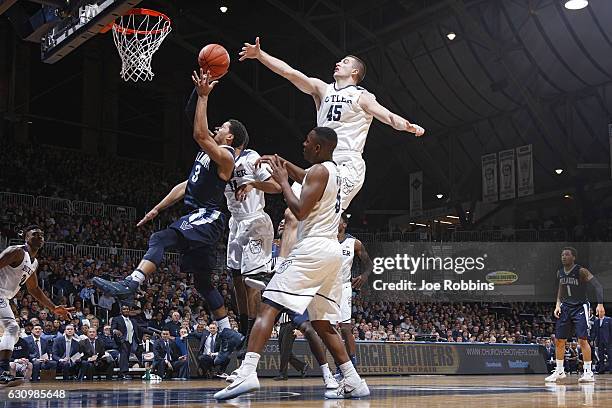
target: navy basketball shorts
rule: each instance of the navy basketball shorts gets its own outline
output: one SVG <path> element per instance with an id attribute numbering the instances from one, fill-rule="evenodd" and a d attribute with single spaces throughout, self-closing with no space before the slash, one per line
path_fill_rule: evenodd
<path id="1" fill-rule="evenodd" d="M 573 327 L 577 338 L 588 338 L 588 333 L 590 326 L 589 317 L 589 305 L 585 303 L 586 304 L 571 305 L 561 304 L 561 313 L 559 318 L 556 323 L 556 332 L 555 334 L 558 339 L 566 339 L 571 338 Z"/>
<path id="2" fill-rule="evenodd" d="M 191 273 L 203 271 L 212 271 L 216 266 L 216 247 L 223 234 L 225 222 L 225 217 L 221 212 L 214 210 L 198 209 L 189 214 L 182 217 L 168 227 L 178 232 L 181 237 L 181 243 L 180 248 L 182 255 L 181 264 L 181 268 L 184 272 Z"/>

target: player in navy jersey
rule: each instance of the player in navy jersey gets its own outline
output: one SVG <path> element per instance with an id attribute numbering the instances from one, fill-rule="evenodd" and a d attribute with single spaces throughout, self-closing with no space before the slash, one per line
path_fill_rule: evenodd
<path id="1" fill-rule="evenodd" d="M 590 308 L 586 287 L 591 286 L 595 291 L 597 300 L 596 315 L 605 316 L 605 310 L 603 304 L 603 288 L 599 281 L 585 268 L 575 263 L 577 252 L 573 247 L 564 247 L 561 254 L 562 267 L 557 271 L 557 279 L 559 283 L 556 307 L 553 314 L 558 319 L 556 323 L 556 370 L 544 380 L 551 383 L 566 377 L 564 370 L 564 356 L 567 339 L 571 336 L 574 327 L 584 359 L 584 375 L 578 380 L 582 382 L 593 382 L 594 378 L 591 366 L 591 350 L 588 340 L 588 332 L 590 324 Z"/>
<path id="2" fill-rule="evenodd" d="M 178 185 L 137 224 L 139 226 L 155 218 L 159 212 L 184 198 L 184 203 L 193 210 L 172 224 L 167 229 L 156 232 L 150 237 L 148 250 L 134 272 L 125 279 L 118 282 L 110 282 L 100 278 L 93 278 L 96 286 L 115 297 L 121 302 L 129 304 L 134 303 L 134 294 L 141 283 L 156 270 L 163 258 L 165 250 L 170 247 L 179 248 L 182 254 L 181 263 L 181 271 L 194 274 L 194 286 L 205 299 L 218 325 L 222 343 L 221 354 L 226 355 L 240 345 L 243 337 L 231 329 L 223 298 L 217 289 L 212 285 L 211 276 L 216 261 L 215 256 L 216 246 L 223 233 L 225 220 L 220 208 L 224 198 L 223 194 L 227 181 L 233 176 L 235 148 L 242 148 L 248 141 L 248 135 L 244 126 L 239 121 L 231 119 L 223 123 L 212 137 L 208 127 L 207 110 L 208 96 L 218 81 L 210 82 L 209 75 L 201 70 L 199 74 L 195 71 L 192 77 L 198 95 L 194 119 L 194 138 L 200 147 L 188 179 Z"/>

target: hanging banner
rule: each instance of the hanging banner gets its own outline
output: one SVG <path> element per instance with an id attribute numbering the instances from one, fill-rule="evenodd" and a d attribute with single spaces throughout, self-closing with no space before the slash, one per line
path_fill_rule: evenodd
<path id="1" fill-rule="evenodd" d="M 516 195 L 515 172 L 515 153 L 514 149 L 501 151 L 499 153 L 499 161 L 500 181 L 499 196 L 500 200 L 514 199 Z"/>
<path id="2" fill-rule="evenodd" d="M 422 215 L 423 211 L 422 193 L 423 181 L 423 171 L 418 171 L 420 172 L 410 173 L 410 216 L 418 216 Z"/>
<path id="3" fill-rule="evenodd" d="M 522 197 L 532 195 L 534 194 L 533 160 L 532 153 L 532 144 L 528 145 L 522 146 L 516 148 L 516 152 L 518 168 L 517 170 L 518 176 L 518 197 Z"/>
<path id="4" fill-rule="evenodd" d="M 497 154 L 493 153 L 493 154 L 484 155 L 481 157 L 482 165 L 482 200 L 486 203 L 494 202 L 498 201 L 497 165 Z"/>

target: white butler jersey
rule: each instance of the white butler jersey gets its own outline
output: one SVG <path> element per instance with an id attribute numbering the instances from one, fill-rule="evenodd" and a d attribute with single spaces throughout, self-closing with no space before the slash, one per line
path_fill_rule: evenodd
<path id="1" fill-rule="evenodd" d="M 372 122 L 373 116 L 362 109 L 358 102 L 361 95 L 367 91 L 363 88 L 355 85 L 351 85 L 337 90 L 335 82 L 327 85 L 326 91 L 325 95 L 321 101 L 317 114 L 317 126 L 333 128 L 337 133 L 338 141 L 335 151 L 354 151 L 363 153 L 368 131 Z"/>
<path id="2" fill-rule="evenodd" d="M 38 266 L 38 260 L 35 259 L 32 263 L 29 253 L 24 249 L 24 258 L 20 265 L 14 268 L 8 265 L 0 269 L 0 298 L 11 299 L 18 293 L 21 287 L 25 282 L 36 270 Z M 9 247 L 2 252 L 1 256 L 7 251 L 15 247 Z"/>
<path id="3" fill-rule="evenodd" d="M 341 274 L 343 283 L 351 282 L 352 278 L 352 268 L 354 257 L 354 252 L 356 238 L 348 234 L 346 234 L 344 241 L 341 242 L 342 256 L 342 261 Z"/>
<path id="4" fill-rule="evenodd" d="M 337 166 L 332 162 L 324 162 L 320 164 L 326 167 L 329 173 L 326 187 L 321 198 L 315 205 L 306 219 L 299 222 L 297 236 L 298 241 L 308 237 L 317 237 L 328 238 L 337 240 L 338 227 L 340 219 L 341 204 L 340 191 L 341 182 L 339 172 Z M 312 168 L 308 168 L 303 182 L 305 183 Z"/>
<path id="5" fill-rule="evenodd" d="M 257 168 L 254 163 L 261 157 L 255 150 L 245 149 L 235 160 L 235 165 L 232 177 L 226 186 L 225 192 L 228 208 L 232 215 L 238 217 L 251 214 L 262 211 L 265 206 L 265 196 L 262 190 L 254 189 L 249 193 L 244 201 L 237 201 L 234 194 L 237 188 L 249 182 L 256 181 L 264 181 L 270 178 L 271 176 L 267 165 L 262 165 Z"/>

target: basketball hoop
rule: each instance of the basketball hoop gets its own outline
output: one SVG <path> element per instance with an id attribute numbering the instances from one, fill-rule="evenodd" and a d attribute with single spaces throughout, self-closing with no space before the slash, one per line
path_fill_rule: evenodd
<path id="1" fill-rule="evenodd" d="M 160 12 L 148 9 L 136 8 L 130 10 L 126 15 L 118 17 L 116 21 L 112 24 L 113 38 L 122 61 L 122 68 L 120 74 L 124 81 L 152 80 L 154 74 L 151 67 L 152 57 L 171 30 L 171 21 L 169 17 Z"/>

